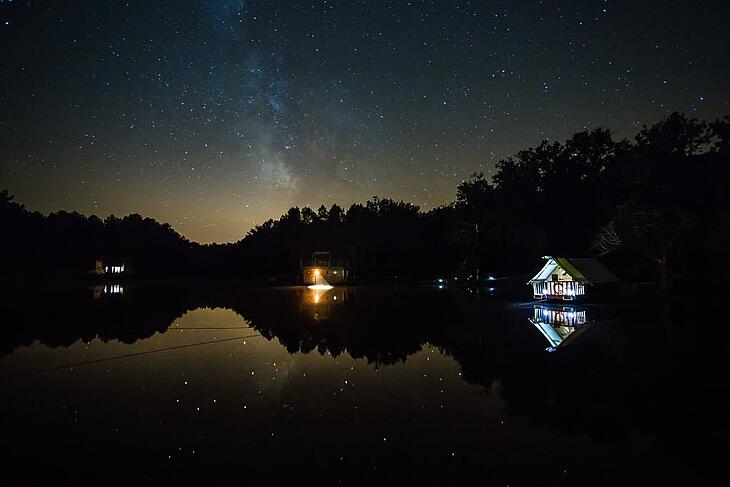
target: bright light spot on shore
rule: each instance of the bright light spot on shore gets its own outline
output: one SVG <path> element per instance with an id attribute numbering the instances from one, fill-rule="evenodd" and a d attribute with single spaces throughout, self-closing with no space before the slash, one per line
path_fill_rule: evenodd
<path id="1" fill-rule="evenodd" d="M 334 287 L 328 284 L 313 284 L 315 285 L 310 285 L 309 284 L 308 289 L 315 290 L 329 290 L 333 288 Z"/>

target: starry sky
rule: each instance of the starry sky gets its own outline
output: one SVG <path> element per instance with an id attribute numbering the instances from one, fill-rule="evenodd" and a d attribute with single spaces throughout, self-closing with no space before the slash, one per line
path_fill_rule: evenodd
<path id="1" fill-rule="evenodd" d="M 138 213 L 168 222 L 184 236 L 199 242 L 237 241 L 253 226 L 280 215 L 291 206 L 347 205 L 377 196 L 407 200 L 427 210 L 453 200 L 457 184 L 476 170 L 491 174 L 498 159 L 546 139 L 563 140 L 576 131 L 599 126 L 611 128 L 618 137 L 632 137 L 638 129 L 675 110 L 708 120 L 730 113 L 730 8 L 727 1 L 397 1 L 197 0 L 177 1 L 56 1 L 0 0 L 0 184 L 30 209 L 46 212 L 64 209 L 99 215 Z"/>

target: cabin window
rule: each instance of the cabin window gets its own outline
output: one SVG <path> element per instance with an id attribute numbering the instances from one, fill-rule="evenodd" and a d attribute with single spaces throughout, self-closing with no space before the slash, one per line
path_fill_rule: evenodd
<path id="1" fill-rule="evenodd" d="M 559 279 L 558 274 L 556 273 L 554 274 L 552 274 L 551 279 L 553 281 L 558 281 Z"/>

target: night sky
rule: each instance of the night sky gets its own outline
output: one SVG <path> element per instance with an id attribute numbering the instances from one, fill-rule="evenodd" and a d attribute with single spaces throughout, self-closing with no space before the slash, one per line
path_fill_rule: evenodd
<path id="1" fill-rule="evenodd" d="M 626 138 L 675 109 L 706 120 L 730 113 L 730 2 L 628 1 L 278 1 L 44 1 L 0 0 L 0 184 L 30 209 L 46 212 L 64 209 L 102 216 L 137 212 L 169 223 L 186 237 L 201 242 L 238 240 L 254 225 L 278 216 L 291 206 L 347 205 L 376 195 L 409 201 L 426 210 L 453 200 L 457 184 L 476 170 L 493 174 L 495 161 L 547 138 L 562 140 L 581 129 L 603 126 Z"/>

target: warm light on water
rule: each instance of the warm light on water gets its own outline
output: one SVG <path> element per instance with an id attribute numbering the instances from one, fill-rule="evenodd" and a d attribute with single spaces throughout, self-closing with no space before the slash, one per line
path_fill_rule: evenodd
<path id="1" fill-rule="evenodd" d="M 10 446 L 4 458 L 6 478 L 19 478 L 15 467 L 30 458 L 50 478 L 78 471 L 78 459 L 91 457 L 100 450 L 128 467 L 112 470 L 123 484 L 164 484 L 206 478 L 211 484 L 235 483 L 243 470 L 252 484 L 271 482 L 272 475 L 288 479 L 303 472 L 316 478 L 377 480 L 383 472 L 409 479 L 425 475 L 426 484 L 448 485 L 461 478 L 483 478 L 488 485 L 533 485 L 538 477 L 551 486 L 569 481 L 591 486 L 595 472 L 612 472 L 613 481 L 668 460 L 659 442 L 662 424 L 635 429 L 633 417 L 641 411 L 676 417 L 652 373 L 632 365 L 626 375 L 626 352 L 615 353 L 611 339 L 622 329 L 610 329 L 602 322 L 582 327 L 584 309 L 546 309 L 500 303 L 447 290 L 318 286 L 260 289 L 182 290 L 171 287 L 124 288 L 124 299 L 97 299 L 84 287 L 77 302 L 67 296 L 43 307 L 27 305 L 11 317 L 0 362 L 0 385 L 3 391 L 3 441 Z M 102 485 L 112 472 L 106 462 L 90 462 L 84 470 L 85 479 Z M 556 353 L 545 353 L 545 338 L 554 338 Z M 590 308 L 591 320 L 610 310 Z M 560 334 L 574 321 L 579 331 Z M 631 408 L 625 408 L 625 397 L 633 397 Z M 606 434 L 619 440 L 602 441 Z M 535 330 L 537 318 L 545 327 Z M 280 469 L 283 460 L 292 468 Z"/>
<path id="2" fill-rule="evenodd" d="M 315 280 L 314 284 L 308 286 L 308 289 L 318 291 L 325 291 L 329 290 L 333 288 L 321 274 L 320 270 L 316 269 L 314 272 Z"/>
<path id="3" fill-rule="evenodd" d="M 328 284 L 316 284 L 307 286 L 310 290 L 324 291 L 329 290 L 333 288 L 334 287 Z"/>

